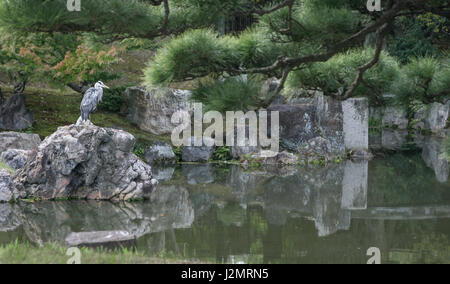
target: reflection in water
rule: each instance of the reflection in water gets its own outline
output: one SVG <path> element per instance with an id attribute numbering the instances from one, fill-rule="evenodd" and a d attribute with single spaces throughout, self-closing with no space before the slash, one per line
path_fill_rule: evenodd
<path id="1" fill-rule="evenodd" d="M 16 238 L 42 244 L 49 242 L 63 242 L 71 232 L 87 232 L 111 230 L 124 230 L 138 236 L 137 249 L 155 255 L 167 250 L 184 257 L 216 262 L 251 263 L 273 262 L 302 263 L 363 263 L 367 261 L 366 250 L 373 246 L 381 248 L 384 262 L 404 262 L 405 258 L 415 257 L 426 246 L 420 243 L 433 237 L 440 238 L 437 245 L 450 246 L 450 193 L 448 183 L 427 166 L 436 167 L 439 156 L 432 154 L 438 147 L 424 146 L 425 164 L 419 156 L 394 155 L 385 159 L 368 162 L 357 162 L 349 161 L 318 168 L 272 167 L 255 170 L 244 170 L 238 166 L 220 167 L 216 168 L 211 165 L 184 165 L 180 168 L 168 168 L 154 169 L 158 174 L 165 177 L 149 201 L 132 203 L 116 203 L 88 201 L 22 203 L 16 204 L 0 204 L 0 243 L 10 242 Z"/>

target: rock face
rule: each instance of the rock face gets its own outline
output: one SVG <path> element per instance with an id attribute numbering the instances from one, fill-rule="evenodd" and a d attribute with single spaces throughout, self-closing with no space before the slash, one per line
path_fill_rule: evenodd
<path id="1" fill-rule="evenodd" d="M 13 197 L 13 185 L 10 174 L 4 170 L 0 169 L 0 203 L 3 202 L 10 202 Z"/>
<path id="2" fill-rule="evenodd" d="M 187 102 L 191 94 L 189 91 L 168 89 L 153 89 L 148 91 L 142 87 L 131 87 L 126 89 L 124 96 L 125 102 L 121 112 L 126 115 L 127 119 L 138 125 L 140 129 L 147 131 L 156 135 L 170 134 L 177 125 L 173 124 L 171 120 L 173 113 L 180 111 L 190 112 L 190 104 Z"/>
<path id="3" fill-rule="evenodd" d="M 449 113 L 449 103 L 445 104 L 443 104 L 435 102 L 428 107 L 428 111 L 426 116 L 424 120 L 425 126 L 426 128 L 431 130 L 433 132 L 437 132 L 440 130 L 444 129 L 446 126 Z"/>
<path id="4" fill-rule="evenodd" d="M 32 150 L 37 148 L 41 142 L 41 140 L 37 134 L 29 134 L 14 132 L 0 132 L 0 153 L 1 153 L 9 149 L 28 150 Z"/>
<path id="5" fill-rule="evenodd" d="M 318 94 L 313 98 L 307 98 L 302 100 L 290 101 L 291 105 L 271 105 L 267 111 L 278 111 L 280 119 L 280 134 L 281 146 L 286 149 L 300 154 L 300 156 L 317 156 L 313 159 L 322 158 L 330 158 L 336 156 L 344 156 L 347 150 L 368 150 L 368 124 L 369 118 L 368 103 L 366 99 L 354 98 L 342 102 L 322 95 Z"/>
<path id="6" fill-rule="evenodd" d="M 319 134 L 317 124 L 315 119 L 316 111 L 314 105 L 274 105 L 268 108 L 268 112 L 275 111 L 279 111 L 280 131 L 280 138 L 282 146 L 287 149 L 293 151 L 298 152 L 305 142 L 320 135 Z"/>
<path id="7" fill-rule="evenodd" d="M 214 139 L 209 138 L 203 138 L 203 146 L 194 146 L 197 138 L 193 137 L 191 139 L 191 145 L 193 146 L 187 146 L 183 147 L 182 154 L 182 160 L 185 162 L 206 162 L 213 157 L 215 151 L 215 147 L 213 146 L 206 146 L 205 143 L 205 139 L 212 140 Z M 214 143 L 211 140 L 210 143 Z"/>
<path id="8" fill-rule="evenodd" d="M 24 95 L 20 93 L 16 93 L 11 96 L 4 104 L 0 104 L 0 129 L 9 130 L 23 130 L 29 128 L 33 124 L 34 120 L 33 114 L 25 107 L 25 99 Z"/>
<path id="9" fill-rule="evenodd" d="M 31 151 L 19 150 L 14 149 L 10 149 L 0 154 L 1 158 L 5 164 L 12 168 L 16 170 L 21 168 L 24 167 L 24 166 Z"/>
<path id="10" fill-rule="evenodd" d="M 382 119 L 382 125 L 387 127 L 394 128 L 403 129 L 407 129 L 408 125 L 408 122 L 406 110 L 404 108 L 396 106 L 389 106 L 384 109 L 384 113 Z"/>
<path id="11" fill-rule="evenodd" d="M 248 138 L 245 138 L 245 146 L 239 146 L 237 145 L 230 147 L 230 153 L 233 158 L 236 159 L 242 158 L 248 155 L 249 155 L 261 152 L 261 147 L 257 146 L 251 146 Z"/>
<path id="12" fill-rule="evenodd" d="M 94 126 L 78 126 L 72 125 L 59 128 L 55 133 L 45 139 L 38 148 L 29 158 L 25 167 L 19 170 L 14 177 L 14 182 L 22 197 L 32 197 L 45 199 L 74 198 L 108 200 L 124 200 L 149 198 L 158 181 L 152 178 L 151 167 L 139 160 L 132 152 L 136 139 L 129 133 L 119 130 L 102 128 Z"/>
<path id="13" fill-rule="evenodd" d="M 172 148 L 169 144 L 161 141 L 155 141 L 153 145 L 148 148 L 147 149 L 144 156 L 146 162 L 151 165 L 158 164 L 175 164 L 176 162 L 176 157 Z"/>
<path id="14" fill-rule="evenodd" d="M 343 121 L 344 136 L 345 146 L 347 150 L 368 150 L 368 138 L 369 116 L 368 100 L 365 98 L 351 98 L 347 100 L 342 102 L 342 108 L 344 120 Z"/>

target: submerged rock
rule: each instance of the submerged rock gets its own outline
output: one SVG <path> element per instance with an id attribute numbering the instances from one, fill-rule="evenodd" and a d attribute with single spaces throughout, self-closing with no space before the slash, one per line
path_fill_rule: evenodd
<path id="1" fill-rule="evenodd" d="M 188 184 L 192 185 L 199 184 L 209 184 L 214 182 L 215 180 L 215 176 L 216 176 L 214 167 L 210 164 L 191 165 L 187 164 L 186 165 L 182 165 L 182 172 L 184 176 L 186 176 Z"/>
<path id="2" fill-rule="evenodd" d="M 95 199 L 106 200 L 120 200 L 143 199 L 149 198 L 157 183 L 152 177 L 151 167 L 138 159 L 132 152 L 136 139 L 130 134 L 124 131 L 93 126 L 81 126 L 71 125 L 59 128 L 56 132 L 44 140 L 35 152 L 31 154 L 25 166 L 17 172 L 14 178 L 14 183 L 22 196 L 46 199 L 69 198 Z"/>
<path id="3" fill-rule="evenodd" d="M 127 247 L 125 248 L 136 247 L 136 236 L 133 235 L 126 231 L 95 231 L 91 232 L 70 233 L 65 240 L 66 245 L 69 247 L 102 247 L 110 249 Z"/>
<path id="4" fill-rule="evenodd" d="M 260 162 L 265 165 L 297 165 L 298 163 L 298 157 L 294 154 L 285 151 L 277 153 L 269 151 L 264 151 L 260 154 L 254 155 L 251 158 L 258 160 Z"/>
<path id="5" fill-rule="evenodd" d="M 175 164 L 176 162 L 176 157 L 172 148 L 169 144 L 161 141 L 155 141 L 153 145 L 148 148 L 147 149 L 144 156 L 146 162 L 151 165 L 158 164 Z"/>
<path id="6" fill-rule="evenodd" d="M 32 150 L 37 148 L 41 142 L 41 140 L 37 134 L 30 134 L 15 132 L 0 132 L 0 153 L 8 150 L 9 149 L 28 150 Z"/>
<path id="7" fill-rule="evenodd" d="M 0 154 L 1 158 L 5 164 L 12 168 L 16 170 L 22 168 L 25 164 L 29 155 L 30 155 L 31 151 L 20 150 L 14 149 L 10 149 Z"/>
<path id="8" fill-rule="evenodd" d="M 203 138 L 203 146 L 194 146 L 197 138 L 193 137 L 191 139 L 191 145 L 193 146 L 189 146 L 183 147 L 182 154 L 182 160 L 185 162 L 206 162 L 210 160 L 213 156 L 215 151 L 215 147 L 213 146 L 206 146 L 205 144 L 206 140 L 211 140 L 207 143 L 214 145 L 214 140 L 210 138 Z"/>

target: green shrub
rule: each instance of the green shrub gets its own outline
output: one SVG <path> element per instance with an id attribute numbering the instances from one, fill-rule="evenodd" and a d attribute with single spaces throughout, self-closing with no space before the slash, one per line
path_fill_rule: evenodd
<path id="1" fill-rule="evenodd" d="M 214 158 L 219 161 L 227 161 L 232 159 L 231 152 L 230 148 L 225 146 L 221 146 L 223 147 L 218 147 L 216 150 Z"/>
<path id="2" fill-rule="evenodd" d="M 144 156 L 146 149 L 146 145 L 142 143 L 137 142 L 133 150 L 133 153 L 137 156 L 142 159 Z"/>
<path id="3" fill-rule="evenodd" d="M 302 70 L 291 72 L 286 83 L 288 88 L 303 88 L 309 90 L 315 90 L 319 88 L 327 95 L 338 94 L 342 89 L 350 86 L 355 79 L 358 71 L 358 67 L 362 66 L 373 58 L 374 53 L 374 49 L 368 49 L 362 50 L 356 49 L 348 52 L 339 54 L 334 56 L 326 62 L 314 63 Z M 372 97 L 375 95 L 380 95 L 390 90 L 390 86 L 398 75 L 398 64 L 395 59 L 383 51 L 378 63 L 364 73 L 364 80 L 368 83 L 369 87 L 364 84 L 360 84 L 354 92 L 354 96 L 365 96 Z"/>
<path id="4" fill-rule="evenodd" d="M 401 69 L 400 75 L 392 86 L 392 92 L 397 95 L 400 102 L 405 105 L 410 106 L 419 104 L 426 104 L 437 101 L 438 102 L 446 102 L 450 97 L 450 68 L 449 59 L 440 61 L 431 57 L 414 58 L 409 64 L 403 66 Z"/>
<path id="5" fill-rule="evenodd" d="M 227 111 L 237 111 L 241 110 L 244 111 L 256 107 L 260 104 L 260 87 L 257 82 L 251 79 L 247 80 L 239 78 L 228 78 L 222 81 L 218 81 L 212 84 L 200 84 L 198 88 L 194 90 L 191 99 L 192 101 L 203 103 L 205 111 L 218 111 L 224 113 Z"/>
<path id="6" fill-rule="evenodd" d="M 409 62 L 416 57 L 430 56 L 434 56 L 438 54 L 438 50 L 433 46 L 430 40 L 426 39 L 425 32 L 419 23 L 414 22 L 409 24 L 404 32 L 398 36 L 394 38 L 390 44 L 388 49 L 390 54 L 398 59 L 400 63 L 405 64 Z"/>
<path id="7" fill-rule="evenodd" d="M 119 87 L 115 87 L 108 90 L 105 90 L 104 93 L 102 101 L 99 107 L 101 110 L 115 113 L 119 112 L 124 101 L 124 97 L 123 96 L 124 92 L 127 87 L 123 86 Z"/>

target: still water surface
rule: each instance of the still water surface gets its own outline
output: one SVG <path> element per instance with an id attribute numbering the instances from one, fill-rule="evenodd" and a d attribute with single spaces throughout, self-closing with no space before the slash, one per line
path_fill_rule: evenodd
<path id="1" fill-rule="evenodd" d="M 70 232 L 87 232 L 109 230 L 126 230 L 138 236 L 137 249 L 151 255 L 176 255 L 183 258 L 222 263 L 366 263 L 369 258 L 366 253 L 371 246 L 381 249 L 382 263 L 439 262 L 450 262 L 450 185 L 448 181 L 448 163 L 433 153 L 424 151 L 418 153 L 386 154 L 369 162 L 346 162 L 316 168 L 278 167 L 245 170 L 237 166 L 191 165 L 153 169 L 161 182 L 151 201 L 119 204 L 91 201 L 40 202 L 0 205 L 0 243 L 8 243 L 16 240 L 42 244 L 49 242 L 63 242 Z"/>

